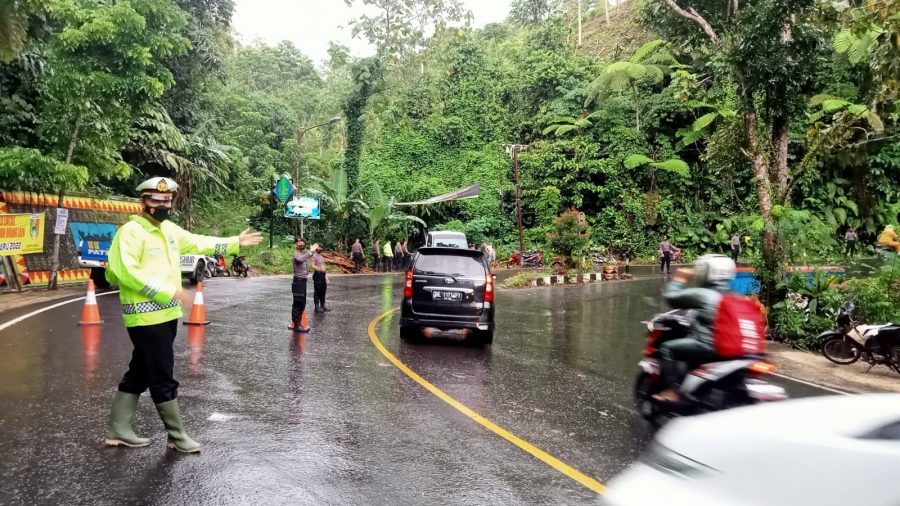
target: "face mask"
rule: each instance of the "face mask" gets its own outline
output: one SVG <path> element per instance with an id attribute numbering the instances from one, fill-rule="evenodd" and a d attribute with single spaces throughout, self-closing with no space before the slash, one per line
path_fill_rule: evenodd
<path id="1" fill-rule="evenodd" d="M 149 207 L 145 207 L 145 212 L 156 220 L 162 222 L 168 219 L 171 211 L 171 207 L 164 207 L 159 207 L 153 208 Z"/>

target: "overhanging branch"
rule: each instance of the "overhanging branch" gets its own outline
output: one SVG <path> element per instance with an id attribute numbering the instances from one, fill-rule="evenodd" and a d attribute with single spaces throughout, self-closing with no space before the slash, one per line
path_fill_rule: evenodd
<path id="1" fill-rule="evenodd" d="M 666 5 L 678 15 L 694 21 L 700 25 L 703 30 L 714 44 L 719 47 L 720 41 L 716 33 L 709 23 L 692 7 L 687 10 L 685 10 L 679 6 L 672 0 L 663 0 Z"/>

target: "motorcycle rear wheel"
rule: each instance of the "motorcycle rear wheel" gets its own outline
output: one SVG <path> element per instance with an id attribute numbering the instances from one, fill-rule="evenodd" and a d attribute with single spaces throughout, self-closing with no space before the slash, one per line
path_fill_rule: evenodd
<path id="1" fill-rule="evenodd" d="M 842 336 L 828 339 L 822 346 L 822 354 L 830 361 L 837 364 L 844 365 L 852 364 L 860 359 L 862 354 L 862 348 L 856 343 Z"/>

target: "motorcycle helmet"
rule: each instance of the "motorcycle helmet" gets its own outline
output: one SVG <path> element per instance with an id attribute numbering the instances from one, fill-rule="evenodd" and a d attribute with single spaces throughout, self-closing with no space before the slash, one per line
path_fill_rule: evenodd
<path id="1" fill-rule="evenodd" d="M 736 264 L 732 259 L 724 255 L 716 254 L 709 254 L 700 257 L 695 261 L 694 266 L 695 273 L 694 278 L 700 286 L 711 286 L 726 287 L 736 277 Z"/>

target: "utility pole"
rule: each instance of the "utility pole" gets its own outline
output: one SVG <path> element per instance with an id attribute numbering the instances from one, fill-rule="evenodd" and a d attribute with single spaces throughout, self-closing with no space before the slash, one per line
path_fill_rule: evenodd
<path id="1" fill-rule="evenodd" d="M 608 27 L 610 24 L 609 10 L 610 4 L 609 0 L 605 0 L 605 11 L 606 23 Z"/>
<path id="2" fill-rule="evenodd" d="M 524 241 L 522 219 L 522 208 L 521 187 L 518 160 L 518 155 L 520 151 L 527 151 L 528 145 L 517 144 L 507 145 L 507 150 L 510 150 L 513 158 L 515 183 L 516 185 L 516 201 L 517 223 L 519 242 L 519 254 L 520 252 L 519 266 L 522 267 L 524 255 Z"/>
<path id="3" fill-rule="evenodd" d="M 298 128 L 296 135 L 296 158 L 294 179 L 294 183 L 298 192 L 300 187 L 300 176 L 301 154 L 301 145 L 302 139 L 305 133 L 311 130 L 322 126 L 336 123 L 341 121 L 341 117 L 336 116 L 323 123 L 304 128 Z M 303 232 L 302 217 L 300 222 L 295 224 L 295 237 L 303 237 Z"/>

